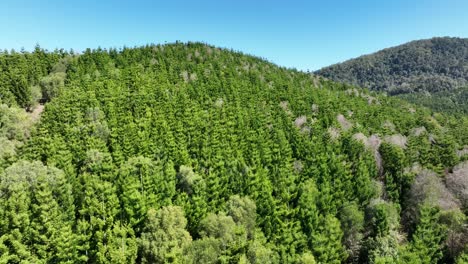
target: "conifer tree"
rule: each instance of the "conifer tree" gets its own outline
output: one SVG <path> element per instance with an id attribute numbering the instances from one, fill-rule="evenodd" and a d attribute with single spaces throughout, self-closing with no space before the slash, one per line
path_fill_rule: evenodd
<path id="1" fill-rule="evenodd" d="M 420 209 L 420 218 L 419 223 L 415 232 L 413 235 L 410 250 L 416 254 L 423 263 L 435 263 L 441 259 L 443 255 L 442 248 L 443 247 L 442 242 L 444 239 L 444 226 L 438 223 L 439 213 L 438 209 L 427 205 L 423 205 Z"/>

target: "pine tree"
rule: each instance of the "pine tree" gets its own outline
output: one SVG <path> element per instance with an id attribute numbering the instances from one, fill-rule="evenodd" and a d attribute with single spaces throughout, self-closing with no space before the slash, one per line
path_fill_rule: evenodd
<path id="1" fill-rule="evenodd" d="M 343 236 L 343 233 L 340 226 L 339 220 L 334 217 L 330 215 L 326 215 L 321 217 L 318 228 L 313 232 L 312 237 L 312 251 L 318 262 L 323 263 L 340 263 L 347 258 L 347 254 L 341 243 L 341 240 Z"/>
<path id="2" fill-rule="evenodd" d="M 416 253 L 419 257 L 420 260 L 424 263 L 435 263 L 441 259 L 443 255 L 442 248 L 443 247 L 442 243 L 444 239 L 445 233 L 444 227 L 438 222 L 439 214 L 439 209 L 425 205 L 423 205 L 420 210 L 420 219 L 415 232 L 412 237 L 411 246 L 410 251 Z"/>
<path id="3" fill-rule="evenodd" d="M 159 208 L 163 205 L 168 205 L 175 193 L 175 172 L 170 162 L 166 163 L 164 168 L 159 162 L 155 162 L 146 157 L 130 158 L 120 169 L 118 182 L 121 202 L 125 213 L 125 218 L 132 227 L 139 229 L 142 222 L 145 219 L 147 208 Z"/>
<path id="4" fill-rule="evenodd" d="M 104 253 L 107 257 L 109 263 L 135 263 L 137 256 L 137 252 L 138 248 L 137 243 L 133 230 L 129 226 L 123 225 L 119 222 L 116 222 L 113 227 L 110 233 L 108 238 L 107 247 L 105 248 L 106 252 Z"/>
<path id="5" fill-rule="evenodd" d="M 317 230 L 319 223 L 319 212 L 317 206 L 317 201 L 319 193 L 313 179 L 308 179 L 301 187 L 301 192 L 298 203 L 298 216 L 297 216 L 301 223 L 303 232 L 307 235 L 309 248 L 312 249 L 313 245 L 313 239 L 312 234 Z"/>
<path id="6" fill-rule="evenodd" d="M 380 146 L 379 151 L 383 160 L 383 165 L 385 176 L 385 182 L 387 194 L 390 199 L 395 202 L 399 202 L 403 193 L 403 189 L 406 187 L 403 172 L 405 165 L 405 156 L 403 151 L 399 148 L 395 146 L 385 143 Z"/>
<path id="7" fill-rule="evenodd" d="M 119 211 L 119 201 L 116 192 L 116 186 L 110 183 L 109 180 L 113 180 L 112 168 L 109 155 L 98 151 L 92 150 L 87 153 L 86 165 L 78 180 L 80 188 L 80 194 L 78 202 L 78 224 L 80 237 L 78 239 L 81 245 L 80 255 L 85 256 L 89 262 L 103 263 L 107 263 L 110 257 L 105 253 L 109 243 L 108 238 Z"/>

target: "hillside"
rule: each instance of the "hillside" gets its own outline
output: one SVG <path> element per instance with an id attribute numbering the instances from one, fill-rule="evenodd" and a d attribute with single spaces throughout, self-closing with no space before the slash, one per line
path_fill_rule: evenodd
<path id="1" fill-rule="evenodd" d="M 460 88 L 456 88 L 450 91 L 444 91 L 432 93 L 410 93 L 398 95 L 398 97 L 408 101 L 412 103 L 421 105 L 429 108 L 435 111 L 440 112 L 445 112 L 453 114 L 468 115 L 468 87 L 464 87 Z"/>
<path id="2" fill-rule="evenodd" d="M 468 118 L 433 113 L 402 100 L 278 66 L 255 57 L 199 43 L 176 43 L 121 49 L 90 49 L 80 54 L 59 51 L 49 52 L 38 49 L 33 53 L 5 53 L 0 55 L 0 61 L 8 61 L 8 71 L 0 72 L 3 82 L 0 114 L 0 263 L 221 263 L 413 263 L 460 262 L 468 258 L 467 229 Z M 21 63 L 26 57 L 38 62 L 47 61 L 35 77 L 18 84 L 10 79 L 9 72 L 14 72 L 15 79 L 24 79 L 37 63 Z M 40 118 L 25 110 L 33 110 L 39 102 L 47 102 Z"/>
<path id="3" fill-rule="evenodd" d="M 411 94 L 412 101 L 431 107 L 426 97 L 431 94 L 444 97 L 443 102 L 439 101 L 434 103 L 434 109 L 441 110 L 440 105 L 445 105 L 448 110 L 452 110 L 457 101 L 451 100 L 452 92 L 468 86 L 468 39 L 443 37 L 410 42 L 396 47 L 388 48 L 372 54 L 363 56 L 324 68 L 315 73 L 336 81 L 345 82 L 376 91 L 384 91 L 391 95 Z M 465 99 L 463 103 L 463 113 L 468 113 Z"/>

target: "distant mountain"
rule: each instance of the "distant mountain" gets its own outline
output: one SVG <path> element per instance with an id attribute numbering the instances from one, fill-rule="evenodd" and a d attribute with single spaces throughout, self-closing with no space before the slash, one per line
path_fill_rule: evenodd
<path id="1" fill-rule="evenodd" d="M 382 50 L 372 54 L 363 56 L 324 68 L 315 73 L 336 81 L 344 82 L 378 91 L 384 91 L 391 95 L 398 95 L 412 93 L 418 93 L 415 95 L 411 95 L 412 101 L 418 103 L 424 101 L 423 105 L 433 107 L 427 104 L 429 94 L 448 95 L 448 99 L 442 108 L 453 108 L 460 100 L 453 101 L 452 90 L 459 94 L 460 88 L 468 86 L 468 38 L 457 38 L 443 37 L 414 41 L 398 46 Z M 439 106 L 440 100 L 436 100 Z"/>

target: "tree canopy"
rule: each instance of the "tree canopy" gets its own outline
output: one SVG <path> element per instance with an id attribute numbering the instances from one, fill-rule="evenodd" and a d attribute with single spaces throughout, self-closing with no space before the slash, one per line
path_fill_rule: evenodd
<path id="1" fill-rule="evenodd" d="M 465 179 L 468 139 L 468 117 L 435 113 L 402 100 L 278 66 L 259 58 L 201 43 L 176 43 L 117 49 L 89 49 L 79 54 L 63 52 L 0 53 L 0 63 L 30 59 L 40 64 L 24 62 L 23 66 L 8 66 L 8 71 L 17 71 L 16 78 L 25 78 L 38 67 L 37 74 L 15 86 L 17 80 L 2 71 L 0 76 L 3 81 L 0 114 L 0 263 L 374 263 L 405 263 L 420 259 L 427 263 L 464 261 L 468 252 L 465 244 L 454 241 L 468 241 L 466 229 L 466 188 Z M 38 122 L 30 111 L 39 103 L 46 104 Z M 38 86 L 43 96 L 39 100 L 28 95 L 32 86 Z"/>

